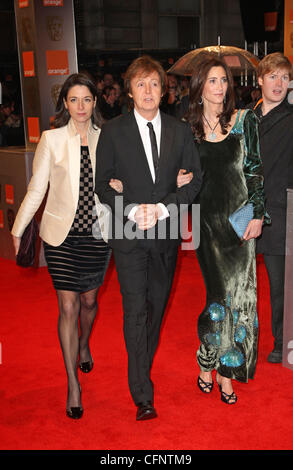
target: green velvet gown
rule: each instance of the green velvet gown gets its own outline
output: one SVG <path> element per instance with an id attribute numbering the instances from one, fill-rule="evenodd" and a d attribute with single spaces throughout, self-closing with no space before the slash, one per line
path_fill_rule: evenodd
<path id="1" fill-rule="evenodd" d="M 257 357 L 258 329 L 256 279 L 255 239 L 241 242 L 228 220 L 229 215 L 247 203 L 252 201 L 254 208 L 254 218 L 261 219 L 264 214 L 263 173 L 261 160 L 259 154 L 259 147 L 256 117 L 251 110 L 239 110 L 233 127 L 225 139 L 219 142 L 204 141 L 197 145 L 199 150 L 203 175 L 203 182 L 200 194 L 200 245 L 197 251 L 197 255 L 206 287 L 206 305 L 198 320 L 198 332 L 200 343 L 197 358 L 200 368 L 205 371 L 216 370 L 223 376 L 245 382 L 254 376 Z"/>

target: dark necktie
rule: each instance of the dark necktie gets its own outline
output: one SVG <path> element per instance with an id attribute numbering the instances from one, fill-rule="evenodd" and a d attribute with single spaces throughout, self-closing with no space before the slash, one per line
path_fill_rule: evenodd
<path id="1" fill-rule="evenodd" d="M 155 173 L 155 179 L 156 181 L 158 176 L 159 160 L 158 150 L 157 146 L 156 137 L 153 127 L 153 124 L 150 122 L 148 122 L 147 125 L 149 127 L 149 131 L 151 144 L 152 154 L 154 167 Z"/>

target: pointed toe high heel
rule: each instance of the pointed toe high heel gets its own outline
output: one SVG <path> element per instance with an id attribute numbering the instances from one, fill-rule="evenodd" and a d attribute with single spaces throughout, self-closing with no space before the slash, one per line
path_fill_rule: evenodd
<path id="1" fill-rule="evenodd" d="M 79 366 L 80 370 L 84 373 L 89 373 L 93 368 L 93 366 L 94 364 L 92 360 L 91 361 L 83 362 L 79 364 Z"/>
<path id="2" fill-rule="evenodd" d="M 83 415 L 83 408 L 82 406 L 78 406 L 76 407 L 72 407 L 66 408 L 66 413 L 67 417 L 71 418 L 72 419 L 80 419 Z M 79 384 L 79 390 L 81 396 L 81 388 Z"/>
<path id="3" fill-rule="evenodd" d="M 66 414 L 69 418 L 74 419 L 80 419 L 82 417 L 83 413 L 83 408 L 81 407 L 71 407 L 68 409 L 66 409 Z"/>

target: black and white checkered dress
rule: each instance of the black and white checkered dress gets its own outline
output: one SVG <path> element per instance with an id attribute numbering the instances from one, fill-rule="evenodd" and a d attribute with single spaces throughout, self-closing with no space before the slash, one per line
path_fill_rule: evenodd
<path id="1" fill-rule="evenodd" d="M 79 200 L 74 220 L 68 236 L 60 246 L 54 247 L 44 242 L 44 250 L 49 272 L 53 281 L 54 288 L 58 290 L 66 290 L 78 292 L 84 292 L 100 286 L 103 282 L 105 274 L 111 255 L 111 250 L 102 238 L 98 239 L 93 237 L 92 232 L 92 226 L 95 221 L 93 212 L 94 206 L 94 197 L 93 174 L 88 147 L 82 145 L 81 150 L 80 183 Z"/>

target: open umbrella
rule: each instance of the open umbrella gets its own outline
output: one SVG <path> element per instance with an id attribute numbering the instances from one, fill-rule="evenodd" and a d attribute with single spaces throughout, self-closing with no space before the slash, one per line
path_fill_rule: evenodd
<path id="1" fill-rule="evenodd" d="M 231 46 L 225 46 L 220 45 L 216 46 L 210 46 L 193 50 L 189 52 L 176 61 L 176 63 L 166 72 L 177 75 L 189 75 L 191 76 L 198 59 L 198 55 L 202 53 L 213 53 L 223 58 L 232 71 L 238 73 L 242 71 L 248 72 L 251 71 L 255 71 L 259 60 L 255 55 L 246 50 Z"/>

